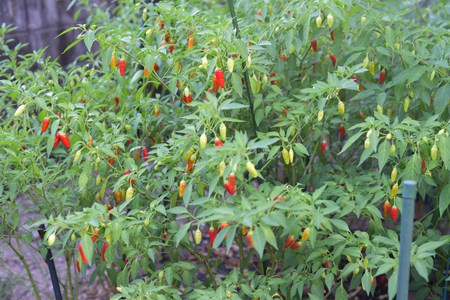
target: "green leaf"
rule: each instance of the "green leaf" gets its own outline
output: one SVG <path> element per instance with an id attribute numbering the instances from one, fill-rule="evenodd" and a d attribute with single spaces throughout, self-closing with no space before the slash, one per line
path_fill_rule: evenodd
<path id="1" fill-rule="evenodd" d="M 228 102 L 230 103 L 225 103 L 225 104 L 221 106 L 221 110 L 228 110 L 237 109 L 246 108 L 249 106 L 247 105 L 246 105 L 234 102 Z"/>
<path id="2" fill-rule="evenodd" d="M 389 298 L 390 300 L 394 298 L 397 292 L 398 284 L 398 269 L 396 269 L 391 275 L 389 278 L 388 283 L 388 292 Z"/>
<path id="3" fill-rule="evenodd" d="M 443 160 L 445 168 L 449 171 L 450 171 L 450 137 L 448 137 L 441 135 L 440 137 L 439 135 L 439 141 L 438 139 L 437 144 L 440 154 L 442 160 Z"/>
<path id="4" fill-rule="evenodd" d="M 436 249 L 448 243 L 448 241 L 446 240 L 440 240 L 442 241 L 438 241 L 428 242 L 423 244 L 419 246 L 417 250 L 417 254 L 424 252 L 428 252 L 433 253 L 435 249 Z M 447 187 L 450 187 L 450 185 L 447 185 Z"/>
<path id="5" fill-rule="evenodd" d="M 339 155 L 343 153 L 345 151 L 356 141 L 365 133 L 362 131 L 360 132 L 359 132 L 349 138 L 343 148 L 338 154 Z"/>
<path id="6" fill-rule="evenodd" d="M 420 276 L 426 280 L 427 283 L 428 281 L 428 271 L 425 260 L 418 259 L 413 261 L 413 265 Z"/>
<path id="7" fill-rule="evenodd" d="M 270 138 L 272 139 L 267 139 L 260 141 L 257 142 L 252 144 L 249 144 L 248 148 L 253 150 L 256 149 L 260 148 L 265 149 L 270 145 L 275 143 L 280 139 L 276 138 Z"/>
<path id="8" fill-rule="evenodd" d="M 349 297 L 345 289 L 342 284 L 341 284 L 336 291 L 335 298 L 336 299 L 348 299 Z"/>
<path id="9" fill-rule="evenodd" d="M 439 209 L 440 215 L 441 217 L 448 207 L 450 203 L 450 184 L 447 184 L 442 190 L 440 194 L 439 201 Z"/>
<path id="10" fill-rule="evenodd" d="M 248 57 L 248 52 L 246 44 L 241 40 L 236 39 L 235 42 L 239 55 L 241 56 L 244 61 L 246 61 Z"/>
<path id="11" fill-rule="evenodd" d="M 255 248 L 255 249 L 258 253 L 261 259 L 263 257 L 264 247 L 265 249 L 266 240 L 263 232 L 260 227 L 255 227 L 253 234 L 253 240 Z"/>
<path id="12" fill-rule="evenodd" d="M 93 30 L 89 30 L 85 33 L 84 38 L 84 42 L 89 53 L 91 50 L 92 46 L 95 39 L 95 34 Z"/>
<path id="13" fill-rule="evenodd" d="M 178 231 L 175 236 L 175 241 L 177 248 L 181 241 L 186 235 L 191 226 L 191 222 L 189 222 L 187 223 L 182 225 L 182 226 Z"/>
<path id="14" fill-rule="evenodd" d="M 378 162 L 379 172 L 381 173 L 385 165 L 388 160 L 390 152 L 390 143 L 385 140 L 384 142 L 379 145 L 378 152 Z"/>
<path id="15" fill-rule="evenodd" d="M 304 145 L 300 143 L 295 143 L 294 146 L 294 150 L 297 154 L 301 155 L 305 155 L 309 156 L 309 152 L 308 151 Z"/>
<path id="16" fill-rule="evenodd" d="M 233 90 L 241 97 L 242 97 L 243 89 L 241 78 L 239 74 L 235 72 L 231 74 L 233 75 L 232 76 L 231 81 L 232 82 Z"/>
<path id="17" fill-rule="evenodd" d="M 437 90 L 433 103 L 433 105 L 437 114 L 443 113 L 446 108 L 450 110 L 450 85 L 444 85 Z"/>
<path id="18" fill-rule="evenodd" d="M 277 242 L 274 234 L 271 228 L 272 227 L 270 227 L 266 225 L 262 224 L 260 225 L 263 232 L 265 238 L 267 242 L 273 246 L 277 251 L 278 249 Z"/>
<path id="19" fill-rule="evenodd" d="M 89 265 L 92 265 L 93 251 L 93 243 L 90 236 L 88 234 L 84 234 L 81 239 L 81 243 L 83 252 L 88 261 Z"/>

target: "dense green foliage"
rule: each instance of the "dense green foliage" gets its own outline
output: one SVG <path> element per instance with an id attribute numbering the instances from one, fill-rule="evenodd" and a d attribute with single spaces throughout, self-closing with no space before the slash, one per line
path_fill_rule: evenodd
<path id="1" fill-rule="evenodd" d="M 410 287 L 417 297 L 442 297 L 449 243 L 448 226 L 450 195 L 449 21 L 450 7 L 443 1 L 423 8 L 410 1 L 395 5 L 374 1 L 270 1 L 237 1 L 235 7 L 241 36 L 236 38 L 228 6 L 194 1 L 184 4 L 163 3 L 156 6 L 122 0 L 112 10 L 79 1 L 90 14 L 88 24 L 68 29 L 81 33 L 71 46 L 83 41 L 89 52 L 64 70 L 55 61 L 41 58 L 43 51 L 20 56 L 20 45 L 11 50 L 4 37 L 1 44 L 0 77 L 1 130 L 0 135 L 0 189 L 2 238 L 13 248 L 12 237 L 31 243 L 31 231 L 45 223 L 48 232 L 40 250 L 47 248 L 49 235 L 56 232 L 55 255 L 65 255 L 70 269 L 75 276 L 77 259 L 83 275 L 91 267 L 93 277 L 105 277 L 119 292 L 113 299 L 182 299 L 240 299 L 272 299 L 278 292 L 279 298 L 344 299 L 360 287 L 368 294 L 375 294 L 385 284 L 391 300 L 397 289 L 400 220 L 382 214 L 385 201 L 402 210 L 402 181 L 416 180 L 418 189 Z M 34 202 L 26 208 L 39 213 L 23 231 L 20 194 Z M 215 248 L 233 249 L 240 262 L 233 271 L 223 272 L 219 266 L 229 259 Z M 292 235 L 299 241 L 306 227 L 311 232 L 298 249 L 284 248 L 285 240 Z M 68 133 L 71 148 L 53 145 L 56 132 Z M 225 76 L 225 87 L 214 91 L 213 77 L 220 68 Z M 230 195 L 224 185 L 232 172 L 236 175 L 236 194 Z M 124 76 L 110 63 L 112 57 L 127 62 Z M 207 228 L 222 226 L 211 248 Z M 46 115 L 52 120 L 48 131 L 41 134 L 41 122 Z M 198 227 L 203 232 L 203 241 L 197 245 L 193 236 Z M 185 193 L 180 198 L 179 181 L 186 181 Z M 83 263 L 77 245 L 81 244 L 88 263 Z M 66 286 L 66 295 L 77 295 L 71 284 Z M 26 104 L 23 114 L 13 116 L 18 106 Z M 256 166 L 257 180 L 253 178 L 249 161 Z M 202 134 L 207 136 L 206 148 L 199 142 Z M 221 123 L 227 127 L 226 139 L 220 131 Z M 214 140 L 222 138 L 223 147 L 214 146 Z M 130 200 L 125 200 L 126 190 L 134 192 Z M 144 148 L 149 150 L 148 160 L 141 155 Z M 3 38 L 10 28 L 2 27 L 0 32 Z M 226 166 L 221 175 L 218 167 L 222 161 Z M 205 273 L 203 280 L 196 280 L 197 273 Z M 400 187 L 398 193 L 391 191 L 395 183 Z M 101 259 L 104 241 L 109 245 Z M 189 37 L 194 39 L 193 47 L 188 47 Z M 390 175 L 394 167 L 399 175 Z M 185 100 L 192 93 L 192 103 Z"/>

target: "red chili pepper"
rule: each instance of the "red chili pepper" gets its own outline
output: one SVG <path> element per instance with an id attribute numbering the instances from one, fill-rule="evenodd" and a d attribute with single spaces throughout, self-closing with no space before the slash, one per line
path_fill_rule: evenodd
<path id="1" fill-rule="evenodd" d="M 236 178 L 234 174 L 235 173 L 230 173 L 228 177 L 228 180 L 233 187 L 237 186 L 236 185 Z"/>
<path id="2" fill-rule="evenodd" d="M 119 99 L 117 96 L 114 98 L 115 102 L 115 106 L 118 107 L 119 103 Z"/>
<path id="3" fill-rule="evenodd" d="M 284 248 L 288 248 L 289 247 L 294 243 L 295 239 L 296 238 L 292 235 L 288 237 L 285 242 L 284 247 Z"/>
<path id="4" fill-rule="evenodd" d="M 102 261 L 105 261 L 105 253 L 109 245 L 107 242 L 104 242 L 101 254 L 101 257 Z"/>
<path id="5" fill-rule="evenodd" d="M 70 148 L 70 141 L 67 134 L 65 133 L 60 133 L 60 139 L 63 144 L 66 148 Z"/>
<path id="6" fill-rule="evenodd" d="M 131 174 L 131 171 L 128 170 L 124 172 L 123 175 L 127 175 Z M 132 179 L 131 180 L 131 176 L 129 181 L 132 185 L 136 182 Z"/>
<path id="7" fill-rule="evenodd" d="M 94 229 L 93 233 L 94 233 L 91 237 L 91 239 L 93 243 L 97 240 L 98 236 L 99 229 L 98 231 L 98 229 Z"/>
<path id="8" fill-rule="evenodd" d="M 143 160 L 144 162 L 148 160 L 148 150 L 145 146 L 142 150 L 142 154 Z"/>
<path id="9" fill-rule="evenodd" d="M 222 147 L 223 146 L 223 142 L 219 139 L 216 139 L 214 143 L 216 147 Z"/>
<path id="10" fill-rule="evenodd" d="M 87 264 L 88 261 L 83 251 L 81 243 L 79 243 L 78 247 L 81 258 L 84 264 Z"/>
<path id="11" fill-rule="evenodd" d="M 421 169 L 422 173 L 425 173 L 426 171 L 426 166 L 425 162 L 423 158 L 421 158 Z"/>
<path id="12" fill-rule="evenodd" d="M 76 261 L 76 269 L 79 274 L 80 272 L 80 266 L 78 258 Z"/>
<path id="13" fill-rule="evenodd" d="M 384 81 L 386 76 L 386 71 L 384 70 L 380 72 L 379 77 L 379 83 L 380 85 L 383 84 Z"/>
<path id="14" fill-rule="evenodd" d="M 188 49 L 191 49 L 194 45 L 194 40 L 195 42 L 194 37 L 192 37 L 188 39 Z"/>
<path id="15" fill-rule="evenodd" d="M 214 75 L 213 78 L 213 91 L 216 92 L 218 91 L 219 87 L 218 81 L 216 75 Z"/>
<path id="16" fill-rule="evenodd" d="M 355 75 L 353 75 L 352 78 L 355 83 L 358 83 L 358 77 Z"/>
<path id="17" fill-rule="evenodd" d="M 126 68 L 126 62 L 124 58 L 120 59 L 119 63 L 119 67 L 120 75 L 123 76 L 124 76 Z"/>
<path id="18" fill-rule="evenodd" d="M 332 65 L 335 66 L 336 66 L 336 56 L 334 54 L 330 54 L 329 56 L 332 62 Z"/>
<path id="19" fill-rule="evenodd" d="M 216 70 L 215 71 L 215 75 L 217 82 L 218 86 L 224 88 L 225 88 L 225 80 L 223 71 L 220 69 Z"/>
<path id="20" fill-rule="evenodd" d="M 284 61 L 287 61 L 288 60 L 284 54 L 282 54 L 281 56 L 280 54 L 280 59 Z"/>
<path id="21" fill-rule="evenodd" d="M 344 141 L 345 133 L 345 127 L 341 124 L 339 127 L 339 134 L 341 142 L 343 139 Z"/>
<path id="22" fill-rule="evenodd" d="M 398 209 L 396 205 L 394 203 L 394 206 L 392 206 L 391 211 L 391 217 L 394 222 L 397 220 L 398 213 Z"/>
<path id="23" fill-rule="evenodd" d="M 300 247 L 301 245 L 302 244 L 298 241 L 294 243 L 290 246 L 290 249 L 296 249 Z"/>
<path id="24" fill-rule="evenodd" d="M 209 229 L 209 233 L 210 245 L 212 247 L 214 243 L 215 237 L 216 239 L 216 234 L 215 230 L 213 226 L 212 225 Z"/>
<path id="25" fill-rule="evenodd" d="M 162 21 L 160 24 L 160 28 L 161 30 L 164 29 L 165 25 L 166 24 Z"/>
<path id="26" fill-rule="evenodd" d="M 174 47 L 175 41 L 171 40 L 170 42 L 169 51 L 171 53 L 173 53 L 174 49 Z"/>
<path id="27" fill-rule="evenodd" d="M 111 205 L 108 205 L 107 207 L 107 211 L 109 211 L 113 209 L 115 207 Z M 112 220 L 113 216 L 110 212 L 109 217 L 109 219 Z M 119 201 L 120 203 L 120 198 Z M 120 192 L 119 193 L 120 195 Z"/>
<path id="28" fill-rule="evenodd" d="M 317 40 L 315 39 L 313 40 L 311 40 L 311 46 L 314 52 L 317 52 L 318 51 L 317 44 Z"/>
<path id="29" fill-rule="evenodd" d="M 335 40 L 334 33 L 334 31 L 330 31 L 330 36 L 333 42 Z"/>
<path id="30" fill-rule="evenodd" d="M 163 237 L 165 239 L 167 239 L 168 235 L 168 233 L 166 232 L 164 232 Z"/>
<path id="31" fill-rule="evenodd" d="M 61 140 L 59 131 L 58 133 L 55 134 L 55 138 L 53 146 L 55 148 L 58 146 Z"/>
<path id="32" fill-rule="evenodd" d="M 235 188 L 231 185 L 229 181 L 227 181 L 229 180 L 225 181 L 224 186 L 227 191 L 232 195 L 235 193 Z"/>
<path id="33" fill-rule="evenodd" d="M 321 144 L 321 151 L 323 154 L 327 146 L 327 143 L 324 139 Z"/>
<path id="34" fill-rule="evenodd" d="M 46 117 L 45 117 L 42 122 L 41 133 L 44 133 L 48 128 L 50 124 L 50 120 L 51 122 L 50 118 Z"/>
<path id="35" fill-rule="evenodd" d="M 384 214 L 385 218 L 388 218 L 389 214 L 390 216 L 391 210 L 391 205 L 389 201 L 387 199 L 386 202 L 384 204 Z"/>
<path id="36" fill-rule="evenodd" d="M 330 268 L 331 264 L 329 259 L 327 259 L 325 263 L 325 268 L 328 269 Z"/>
<path id="37" fill-rule="evenodd" d="M 270 75 L 271 78 L 276 76 L 277 75 L 273 72 L 271 72 Z M 275 81 L 273 80 L 271 80 L 271 85 L 274 85 L 275 83 Z"/>

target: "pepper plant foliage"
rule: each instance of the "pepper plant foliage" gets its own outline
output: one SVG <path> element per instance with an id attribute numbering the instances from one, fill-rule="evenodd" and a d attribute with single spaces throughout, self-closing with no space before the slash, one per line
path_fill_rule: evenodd
<path id="1" fill-rule="evenodd" d="M 240 37 L 236 36 L 228 6 L 197 1 L 180 4 L 164 1 L 158 5 L 120 1 L 109 10 L 80 0 L 79 6 L 91 13 L 87 24 L 67 29 L 79 31 L 79 36 L 69 48 L 83 41 L 89 52 L 65 69 L 37 53 L 21 55 L 3 39 L 0 66 L 2 112 L 0 150 L 2 172 L 0 189 L 2 238 L 13 248 L 12 236 L 31 243 L 31 231 L 43 224 L 48 227 L 40 249 L 50 248 L 67 258 L 69 273 L 86 276 L 86 269 L 93 269 L 92 277 L 105 277 L 118 292 L 114 299 L 144 297 L 202 299 L 206 297 L 217 299 L 326 298 L 344 299 L 360 287 L 368 294 L 377 294 L 387 284 L 390 300 L 397 292 L 400 219 L 382 211 L 385 204 L 402 209 L 402 181 L 415 179 L 418 188 L 414 238 L 411 258 L 412 288 L 416 295 L 442 297 L 449 238 L 445 229 L 448 225 L 450 195 L 449 80 L 449 5 L 437 2 L 420 10 L 413 3 L 389 4 L 372 1 L 252 1 L 235 2 Z M 28 230 L 21 228 L 18 195 L 24 194 L 34 203 L 29 209 L 39 213 Z M 67 132 L 71 148 L 54 147 L 56 133 Z M 239 263 L 226 273 L 219 265 L 227 265 L 234 254 Z M 41 122 L 46 115 L 51 121 L 49 130 L 41 134 Z M 65 296 L 77 293 L 71 284 L 66 286 Z M 47 237 L 56 232 L 56 243 L 50 246 Z M 195 242 L 194 231 L 201 230 L 200 243 Z M 21 104 L 26 105 L 23 114 L 14 113 Z M 219 69 L 224 73 L 224 87 L 219 81 Z M 285 243 L 291 235 L 298 244 Z M 3 37 L 10 29 L 3 26 Z"/>

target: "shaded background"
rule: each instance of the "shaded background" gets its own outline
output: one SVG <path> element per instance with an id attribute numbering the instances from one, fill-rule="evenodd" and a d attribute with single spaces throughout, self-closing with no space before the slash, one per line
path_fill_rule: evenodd
<path id="1" fill-rule="evenodd" d="M 78 31 L 73 31 L 55 39 L 62 31 L 77 24 L 84 24 L 87 17 L 86 13 L 81 13 L 76 22 L 73 19 L 74 14 L 80 8 L 75 5 L 69 10 L 66 9 L 72 0 L 0 0 L 0 23 L 12 24 L 17 29 L 7 38 L 14 38 L 16 44 L 19 42 L 29 44 L 21 52 L 26 53 L 48 47 L 45 52 L 45 56 L 50 56 L 54 59 L 58 60 L 60 64 L 65 65 L 73 61 L 77 56 L 87 52 L 83 42 L 79 44 L 62 55 L 63 50 L 74 41 L 80 32 Z M 112 1 L 100 0 L 90 0 L 99 4 Z"/>

